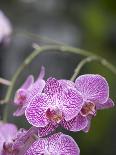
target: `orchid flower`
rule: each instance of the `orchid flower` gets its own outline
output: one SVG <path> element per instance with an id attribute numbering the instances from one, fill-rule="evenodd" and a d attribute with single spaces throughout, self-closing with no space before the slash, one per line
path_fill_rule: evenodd
<path id="1" fill-rule="evenodd" d="M 24 114 L 25 112 L 25 110 L 27 106 L 35 95 L 39 93 L 40 95 L 45 85 L 45 80 L 44 82 L 43 78 L 45 74 L 45 70 L 44 67 L 41 67 L 41 70 L 39 75 L 36 81 L 34 83 L 34 77 L 31 75 L 29 75 L 24 83 L 16 92 L 14 100 L 14 104 L 18 107 L 16 111 L 13 115 L 16 116 L 20 116 Z"/>

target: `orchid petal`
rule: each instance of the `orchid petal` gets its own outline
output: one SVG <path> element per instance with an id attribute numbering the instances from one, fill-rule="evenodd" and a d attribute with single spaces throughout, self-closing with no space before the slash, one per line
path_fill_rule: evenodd
<path id="1" fill-rule="evenodd" d="M 17 133 L 17 128 L 14 124 L 8 123 L 1 125 L 0 128 L 0 132 L 4 137 L 5 141 L 10 142 L 11 142 L 13 137 L 15 137 L 16 131 Z M 6 135 L 6 133 L 7 133 L 7 134 Z"/>
<path id="2" fill-rule="evenodd" d="M 105 109 L 112 108 L 114 107 L 114 103 L 112 99 L 109 98 L 104 104 L 96 104 L 96 109 L 99 110 Z"/>
<path id="3" fill-rule="evenodd" d="M 39 137 L 43 137 L 48 135 L 54 131 L 58 126 L 58 124 L 56 123 L 50 122 L 47 126 L 39 128 L 38 129 L 38 135 Z"/>
<path id="4" fill-rule="evenodd" d="M 76 91 L 70 89 L 70 91 L 69 89 L 66 93 L 65 91 L 64 94 L 62 94 L 60 101 L 62 111 L 64 115 L 64 119 L 67 121 L 71 120 L 72 119 L 77 116 L 81 109 L 83 105 L 84 104 L 83 99 L 80 94 Z"/>
<path id="5" fill-rule="evenodd" d="M 88 116 L 87 117 L 88 122 L 87 125 L 83 130 L 86 134 L 90 129 L 91 125 L 91 121 L 93 117 L 94 116 L 90 115 Z"/>
<path id="6" fill-rule="evenodd" d="M 34 79 L 33 75 L 29 75 L 26 80 L 21 87 L 23 89 L 27 89 L 33 84 L 34 80 Z"/>
<path id="7" fill-rule="evenodd" d="M 42 66 L 39 74 L 38 79 L 43 79 L 45 75 L 45 68 L 46 67 Z"/>
<path id="8" fill-rule="evenodd" d="M 62 155 L 80 155 L 80 150 L 78 146 L 72 137 L 71 137 L 67 135 L 61 134 L 61 136 L 59 138 L 58 142 L 59 154 Z"/>
<path id="9" fill-rule="evenodd" d="M 26 107 L 27 106 L 18 106 L 17 110 L 13 113 L 13 116 L 17 116 L 15 117 L 21 116 L 25 113 Z"/>
<path id="10" fill-rule="evenodd" d="M 76 117 L 71 120 L 67 122 L 68 121 L 63 120 L 61 125 L 65 128 L 70 131 L 76 131 L 74 132 L 82 130 L 87 126 L 88 122 L 87 118 L 83 116 L 80 114 L 79 113 Z"/>
<path id="11" fill-rule="evenodd" d="M 47 100 L 48 102 L 48 97 L 44 94 L 37 94 L 31 101 L 29 105 L 27 107 L 25 111 L 25 115 L 27 119 L 30 124 L 36 127 L 45 127 L 48 123 L 48 121 L 45 114 L 48 107 L 49 106 Z"/>
<path id="12" fill-rule="evenodd" d="M 36 94 L 40 93 L 41 94 L 43 90 L 43 89 L 45 86 L 45 80 L 44 82 L 43 78 L 45 74 L 45 69 L 42 65 L 41 70 L 39 74 L 39 77 L 37 79 L 33 84 L 29 90 L 29 92 L 27 98 L 27 102 L 31 102 L 30 101 Z"/>
<path id="13" fill-rule="evenodd" d="M 30 147 L 25 155 L 34 155 L 38 154 L 39 155 L 43 154 L 60 155 L 79 155 L 80 153 L 80 151 L 78 145 L 76 143 L 70 136 L 62 134 L 63 133 L 59 133 L 55 134 L 48 138 L 41 138 L 37 141 L 33 143 L 31 147 Z"/>
<path id="14" fill-rule="evenodd" d="M 35 154 L 39 155 L 44 154 L 46 146 L 47 146 L 48 142 L 47 143 L 46 139 L 39 139 L 38 141 L 34 142 L 30 148 L 29 148 L 25 154 L 26 155 L 37 155 Z"/>
<path id="15" fill-rule="evenodd" d="M 76 88 L 82 95 L 85 101 L 92 101 L 94 103 L 99 103 L 104 104 L 102 103 L 106 102 L 109 96 L 109 87 L 107 81 L 102 76 L 98 75 L 90 74 L 85 74 L 87 75 L 83 75 L 77 78 L 75 84 Z"/>
<path id="16" fill-rule="evenodd" d="M 63 87 L 63 91 L 65 89 L 75 89 L 75 83 L 69 80 L 58 80 L 61 85 Z"/>
<path id="17" fill-rule="evenodd" d="M 54 78 L 50 77 L 52 78 L 49 78 L 46 82 L 45 89 L 44 87 L 44 92 L 45 94 L 53 96 L 53 95 L 61 92 L 62 91 L 62 87 L 59 82 L 59 81 Z"/>

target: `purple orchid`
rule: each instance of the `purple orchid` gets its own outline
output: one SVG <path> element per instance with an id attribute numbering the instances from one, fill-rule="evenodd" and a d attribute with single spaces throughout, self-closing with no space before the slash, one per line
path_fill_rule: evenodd
<path id="1" fill-rule="evenodd" d="M 33 97 L 37 94 L 41 94 L 42 91 L 45 85 L 45 80 L 44 82 L 43 78 L 45 74 L 45 68 L 43 67 L 41 67 L 41 70 L 39 75 L 36 81 L 34 83 L 34 77 L 32 75 L 28 76 L 25 82 L 24 83 L 16 92 L 14 100 L 14 104 L 17 105 L 18 109 L 14 113 L 13 115 L 15 116 L 19 116 L 23 115 L 27 106 Z"/>
<path id="2" fill-rule="evenodd" d="M 60 124 L 65 128 L 71 131 L 77 131 L 84 130 L 82 131 L 86 132 L 89 130 L 91 122 L 92 117 L 96 115 L 97 110 L 99 110 L 113 107 L 114 105 L 113 101 L 109 98 L 109 87 L 107 81 L 102 76 L 89 74 L 90 75 L 83 75 L 77 78 L 74 84 L 73 82 L 72 82 L 68 80 L 58 80 L 51 78 L 47 80 L 45 87 L 42 94 L 41 95 L 37 94 L 30 103 L 25 112 L 26 117 L 29 123 L 33 125 L 33 126 L 40 127 L 38 131 L 40 136 L 44 136 L 49 133 L 55 130 L 58 125 L 59 124 Z"/>
<path id="3" fill-rule="evenodd" d="M 27 119 L 30 124 L 36 127 L 39 127 L 39 133 L 41 136 L 43 132 L 43 136 L 47 132 L 53 131 L 63 120 L 68 121 L 69 121 L 78 115 L 78 114 L 82 108 L 84 102 L 80 94 L 76 89 L 72 87 L 72 82 L 71 82 L 68 84 L 66 84 L 66 82 L 62 80 L 57 80 L 54 78 L 50 78 L 47 80 L 42 94 L 38 94 L 32 99 L 30 103 L 27 107 L 25 111 L 25 115 Z"/>
<path id="4" fill-rule="evenodd" d="M 9 20 L 0 9 L 0 43 L 7 44 L 9 43 L 11 34 L 12 34 L 12 28 L 11 24 Z"/>
<path id="5" fill-rule="evenodd" d="M 24 155 L 25 153 L 30 147 L 36 139 L 34 136 L 35 135 L 37 135 L 37 128 L 33 127 L 32 127 L 27 131 L 24 129 L 20 129 L 17 133 L 15 137 L 14 142 L 12 146 L 12 148 L 16 151 L 16 155 Z"/>
<path id="6" fill-rule="evenodd" d="M 12 155 L 12 154 L 14 151 L 12 148 L 13 141 L 17 132 L 17 127 L 13 124 L 8 123 L 6 124 L 0 124 L 0 155 Z"/>
<path id="7" fill-rule="evenodd" d="M 4 124 L 0 124 L 0 155 L 23 155 L 27 150 L 33 143 L 35 140 L 32 136 L 35 134 L 37 134 L 37 129 L 33 127 L 31 128 L 27 131 L 23 129 L 17 130 L 17 128 L 14 124 L 8 123 Z"/>
<path id="8" fill-rule="evenodd" d="M 83 75 L 78 77 L 75 82 L 75 87 L 78 92 L 82 95 L 84 102 L 84 103 L 80 112 L 77 116 L 68 122 L 65 121 L 65 119 L 62 123 L 63 126 L 67 129 L 73 131 L 77 131 L 84 130 L 82 131 L 87 132 L 89 131 L 92 117 L 94 117 L 96 114 L 97 110 L 100 110 L 110 108 L 114 106 L 114 105 L 113 101 L 109 98 L 109 87 L 107 81 L 103 77 L 99 75 L 87 74 L 88 75 Z"/>
<path id="9" fill-rule="evenodd" d="M 76 143 L 70 136 L 62 134 L 63 133 L 58 133 L 56 134 L 55 134 L 48 138 L 41 138 L 32 144 L 32 145 L 28 150 L 25 155 L 80 155 L 80 151 L 78 145 Z"/>

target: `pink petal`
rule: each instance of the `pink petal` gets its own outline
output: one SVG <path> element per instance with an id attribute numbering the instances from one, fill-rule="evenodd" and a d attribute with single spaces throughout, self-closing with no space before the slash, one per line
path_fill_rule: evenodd
<path id="1" fill-rule="evenodd" d="M 42 66 L 39 74 L 38 79 L 43 79 L 45 75 L 45 68 L 46 67 Z"/>
<path id="2" fill-rule="evenodd" d="M 33 137 L 34 134 L 37 134 L 37 128 L 36 127 L 32 127 L 27 131 L 23 129 L 19 130 L 17 133 L 15 140 L 13 144 L 13 149 L 18 151 L 19 152 L 15 155 L 22 155 L 28 150 L 26 149 L 30 149 L 29 148 L 35 140 Z"/>
<path id="3" fill-rule="evenodd" d="M 87 126 L 88 122 L 87 118 L 83 116 L 80 114 L 79 113 L 76 117 L 71 120 L 67 122 L 64 120 L 63 120 L 61 125 L 65 128 L 70 131 L 78 131 L 82 130 Z"/>
<path id="4" fill-rule="evenodd" d="M 25 113 L 26 107 L 27 106 L 18 106 L 17 110 L 13 113 L 13 116 L 17 116 L 15 117 L 21 116 Z"/>
<path id="5" fill-rule="evenodd" d="M 26 80 L 21 87 L 21 88 L 26 89 L 27 89 L 33 84 L 34 80 L 34 79 L 33 75 L 29 75 Z"/>
<path id="6" fill-rule="evenodd" d="M 112 99 L 109 98 L 104 104 L 96 104 L 96 109 L 99 110 L 105 109 L 112 108 L 114 107 L 114 103 Z"/>
<path id="7" fill-rule="evenodd" d="M 24 155 L 42 155 L 43 154 L 44 155 L 45 149 L 47 147 L 48 143 L 46 140 L 47 139 L 39 139 L 39 140 L 34 142 L 32 145 L 27 151 Z"/>
<path id="8" fill-rule="evenodd" d="M 73 138 L 67 135 L 61 134 L 61 135 L 58 140 L 58 150 L 60 151 L 58 151 L 60 155 L 80 155 L 80 150 L 78 146 L 74 140 L 73 139 Z"/>
<path id="9" fill-rule="evenodd" d="M 0 126 L 0 134 L 2 134 L 5 140 L 5 141 L 10 142 L 12 142 L 12 140 L 15 136 L 17 131 L 17 127 L 13 124 L 9 123 L 7 123 Z"/>
<path id="10" fill-rule="evenodd" d="M 49 78 L 46 82 L 45 89 L 44 87 L 44 92 L 45 94 L 53 96 L 53 95 L 61 92 L 62 91 L 62 87 L 60 83 L 57 79 L 50 77 L 52 78 Z"/>
<path id="11" fill-rule="evenodd" d="M 85 74 L 87 75 L 83 75 L 77 78 L 75 83 L 76 87 L 76 88 L 82 95 L 85 101 L 91 101 L 95 103 L 100 103 L 102 104 L 107 101 L 107 100 L 109 96 L 109 87 L 107 82 L 104 77 L 103 77 L 99 75 L 89 74 Z"/>
<path id="12" fill-rule="evenodd" d="M 43 127 L 39 128 L 38 129 L 38 135 L 39 137 L 43 137 L 46 136 L 54 131 L 58 126 L 58 124 L 54 123 L 49 123 L 48 125 L 42 128 Z"/>
<path id="13" fill-rule="evenodd" d="M 61 108 L 64 115 L 64 119 L 67 121 L 71 120 L 72 119 L 77 116 L 81 109 L 84 103 L 82 98 L 80 94 L 76 91 L 69 89 L 71 90 L 67 90 L 69 91 L 63 93 L 60 100 L 61 103 L 58 104 L 61 104 Z"/>
<path id="14" fill-rule="evenodd" d="M 41 79 L 38 79 L 32 86 L 29 90 L 29 93 L 28 93 L 26 102 L 29 103 L 33 97 L 39 93 L 40 94 L 41 94 L 45 85 L 45 81 Z"/>
<path id="15" fill-rule="evenodd" d="M 90 115 L 88 116 L 87 117 L 88 122 L 87 125 L 83 130 L 86 134 L 90 129 L 91 125 L 91 120 L 93 117 L 94 116 Z"/>
<path id="16" fill-rule="evenodd" d="M 63 88 L 64 89 L 75 89 L 75 83 L 69 80 L 58 80 L 61 85 Z"/>
<path id="17" fill-rule="evenodd" d="M 25 155 L 34 155 L 38 154 L 39 155 L 43 154 L 47 154 L 58 155 L 56 154 L 63 155 L 79 155 L 80 153 L 80 151 L 78 145 L 76 143 L 70 136 L 62 134 L 63 133 L 58 133 L 56 134 L 55 134 L 48 138 L 40 138 L 38 141 L 34 142 L 32 146 L 30 147 Z"/>
<path id="18" fill-rule="evenodd" d="M 49 106 L 47 101 L 48 99 L 48 98 L 45 94 L 43 95 L 37 94 L 31 101 L 30 103 L 27 107 L 25 111 L 25 115 L 27 119 L 30 124 L 36 127 L 45 127 L 48 123 L 48 121 L 45 114 L 48 107 Z"/>

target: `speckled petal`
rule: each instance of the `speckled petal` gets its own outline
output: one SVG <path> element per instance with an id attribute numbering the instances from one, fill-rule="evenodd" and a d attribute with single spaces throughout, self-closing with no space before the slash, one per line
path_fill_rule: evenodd
<path id="1" fill-rule="evenodd" d="M 45 74 L 45 69 L 42 65 L 38 78 L 37 79 L 33 84 L 29 90 L 29 91 L 26 102 L 29 103 L 34 96 L 39 93 L 41 94 L 43 90 L 43 89 L 45 86 L 45 80 L 44 82 L 43 78 Z"/>
<path id="2" fill-rule="evenodd" d="M 63 87 L 63 91 L 65 88 L 66 90 L 69 89 L 75 89 L 75 83 L 69 80 L 58 80 L 62 87 Z"/>
<path id="3" fill-rule="evenodd" d="M 62 91 L 62 87 L 58 80 L 54 78 L 50 77 L 46 82 L 45 89 L 44 87 L 44 92 L 45 94 L 53 96 L 53 95 L 61 92 Z"/>
<path id="4" fill-rule="evenodd" d="M 74 131 L 74 132 L 82 130 L 87 126 L 88 122 L 87 118 L 83 116 L 80 114 L 79 113 L 76 117 L 71 120 L 67 122 L 64 120 L 62 121 L 61 125 L 65 128 L 70 131 Z"/>
<path id="5" fill-rule="evenodd" d="M 47 126 L 42 128 L 43 127 L 39 128 L 38 129 L 38 135 L 39 137 L 43 137 L 48 135 L 54 131 L 58 126 L 59 125 L 55 123 L 51 123 L 51 121 Z"/>
<path id="6" fill-rule="evenodd" d="M 34 96 L 38 94 L 38 93 L 41 94 L 45 85 L 45 81 L 41 79 L 38 79 L 31 87 L 29 90 L 29 92 L 27 96 L 26 103 L 30 103 L 30 102 Z"/>
<path id="7" fill-rule="evenodd" d="M 105 109 L 112 108 L 114 107 L 114 103 L 112 99 L 109 98 L 104 104 L 96 104 L 96 109 L 99 110 Z"/>
<path id="8" fill-rule="evenodd" d="M 21 87 L 21 88 L 26 89 L 27 89 L 33 84 L 34 80 L 34 79 L 33 75 L 29 75 L 26 80 Z"/>
<path id="9" fill-rule="evenodd" d="M 35 140 L 33 137 L 34 134 L 37 134 L 37 128 L 36 127 L 32 127 L 27 131 L 24 129 L 20 129 L 17 133 L 15 140 L 12 147 L 13 147 L 14 150 L 17 150 L 18 153 L 15 155 L 24 155 L 24 153 L 28 150 Z"/>
<path id="10" fill-rule="evenodd" d="M 109 94 L 109 87 L 107 82 L 104 77 L 103 77 L 99 75 L 89 74 L 85 74 L 87 75 L 83 75 L 77 78 L 75 83 L 76 87 L 76 88 L 82 95 L 85 101 L 91 101 L 95 103 L 100 103 L 102 104 L 108 100 Z"/>
<path id="11" fill-rule="evenodd" d="M 91 125 L 91 121 L 93 117 L 94 116 L 90 115 L 88 116 L 87 117 L 88 122 L 87 125 L 83 130 L 83 132 L 87 133 L 90 129 Z"/>
<path id="12" fill-rule="evenodd" d="M 65 92 L 62 94 L 60 102 L 62 111 L 64 115 L 64 118 L 67 122 L 68 121 L 72 119 L 77 116 L 81 109 L 84 103 L 82 98 L 80 94 L 78 92 L 71 89 L 70 89 L 66 92 Z"/>
<path id="13" fill-rule="evenodd" d="M 62 155 L 80 155 L 80 150 L 78 146 L 72 137 L 71 137 L 67 135 L 62 134 L 59 138 L 58 140 L 58 144 L 57 145 L 59 146 L 57 146 L 59 149 L 59 154 Z"/>
<path id="14" fill-rule="evenodd" d="M 29 105 L 27 107 L 25 111 L 25 115 L 27 119 L 30 124 L 36 127 L 45 127 L 48 123 L 48 121 L 46 117 L 45 113 L 48 107 L 49 106 L 47 100 L 48 102 L 48 97 L 44 94 L 37 94 L 31 101 Z"/>
<path id="15" fill-rule="evenodd" d="M 45 149 L 48 144 L 49 143 L 45 140 L 47 139 L 39 139 L 39 140 L 33 143 L 32 145 L 27 151 L 24 155 L 42 155 L 43 154 L 44 155 Z"/>
<path id="16" fill-rule="evenodd" d="M 79 155 L 80 153 L 80 151 L 78 145 L 76 143 L 70 136 L 62 134 L 63 133 L 59 133 L 55 134 L 48 138 L 42 138 L 35 142 L 33 144 L 28 150 L 26 154 L 24 155 L 42 155 L 46 154 L 55 155 Z"/>

